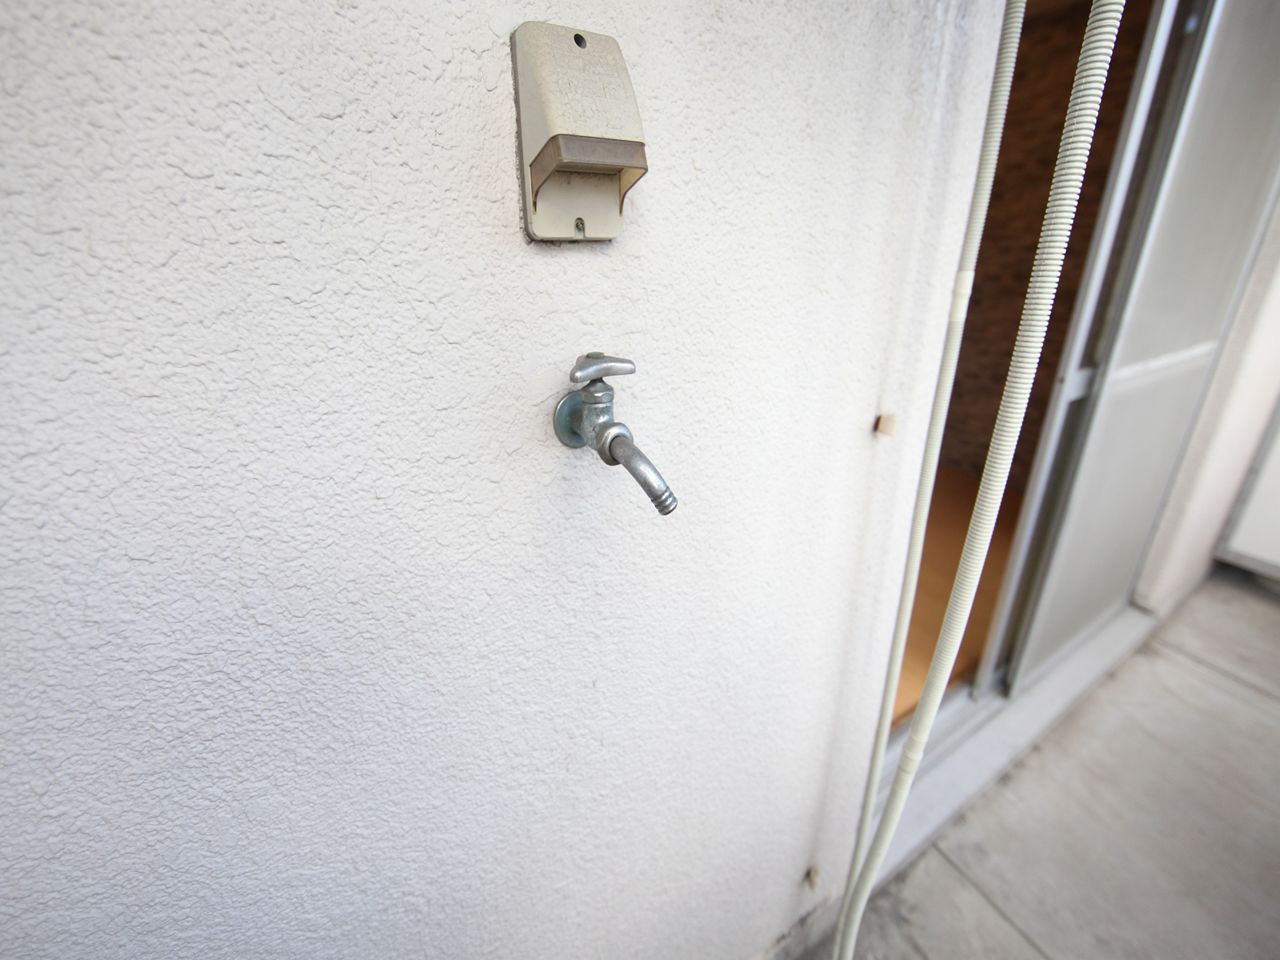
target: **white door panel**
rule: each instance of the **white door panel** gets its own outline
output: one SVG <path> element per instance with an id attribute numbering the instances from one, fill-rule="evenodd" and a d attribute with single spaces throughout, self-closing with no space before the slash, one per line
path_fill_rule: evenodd
<path id="1" fill-rule="evenodd" d="M 1022 618 L 1010 683 L 1016 688 L 1129 604 L 1133 583 L 1199 406 L 1219 341 L 1232 315 L 1274 200 L 1280 155 L 1280 73 L 1274 52 L 1280 45 L 1280 5 L 1243 0 L 1215 5 L 1139 255 L 1119 312 L 1114 339 L 1094 382 L 1095 397 L 1069 491 L 1048 536 L 1043 574 Z"/>

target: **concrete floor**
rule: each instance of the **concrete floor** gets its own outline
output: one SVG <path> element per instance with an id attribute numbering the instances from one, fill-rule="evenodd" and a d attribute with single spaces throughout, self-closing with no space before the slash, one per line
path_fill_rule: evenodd
<path id="1" fill-rule="evenodd" d="M 1223 568 L 1204 584 L 1134 657 L 1130 659 L 1025 758 L 986 792 L 872 900 L 857 956 L 876 960 L 1144 958 L 1271 958 L 1280 956 L 1280 600 L 1243 574 Z"/>

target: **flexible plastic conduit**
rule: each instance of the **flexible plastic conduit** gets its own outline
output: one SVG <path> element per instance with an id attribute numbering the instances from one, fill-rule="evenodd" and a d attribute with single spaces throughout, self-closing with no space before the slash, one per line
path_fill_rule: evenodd
<path id="1" fill-rule="evenodd" d="M 1044 341 L 1078 201 L 1106 79 L 1125 0 L 1093 0 L 1060 143 L 1048 201 L 1016 341 L 975 504 L 939 638 L 882 815 L 855 882 L 847 889 L 838 926 L 835 958 L 852 960 L 863 912 L 895 832 L 921 760 L 966 627 L 1004 491 Z"/>
<path id="2" fill-rule="evenodd" d="M 846 902 L 864 858 L 880 782 L 880 773 L 892 724 L 895 700 L 916 592 L 929 511 L 956 368 L 998 158 L 1025 11 L 1025 0 L 1009 0 L 1005 7 L 986 120 L 964 239 L 953 285 L 951 304 L 923 454 L 891 650 L 873 747 L 865 785 L 855 847 L 846 887 Z"/>

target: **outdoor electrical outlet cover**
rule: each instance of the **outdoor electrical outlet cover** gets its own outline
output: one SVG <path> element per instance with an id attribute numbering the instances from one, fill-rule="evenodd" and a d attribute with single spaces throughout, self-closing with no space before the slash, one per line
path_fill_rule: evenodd
<path id="1" fill-rule="evenodd" d="M 647 170 L 643 132 L 631 82 L 618 42 L 606 35 L 540 22 L 525 22 L 513 32 L 511 41 L 516 92 L 525 229 L 532 239 L 562 241 L 609 240 L 620 235 L 625 197 Z"/>

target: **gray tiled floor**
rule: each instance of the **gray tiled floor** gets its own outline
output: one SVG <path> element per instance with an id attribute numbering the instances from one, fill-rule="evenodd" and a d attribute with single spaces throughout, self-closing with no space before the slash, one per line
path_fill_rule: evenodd
<path id="1" fill-rule="evenodd" d="M 1074 960 L 1078 958 L 1270 958 L 1280 954 L 1280 600 L 1235 571 L 1221 570 L 1200 588 L 1143 649 L 1106 681 L 1026 758 L 981 797 L 871 902 L 858 956 L 877 960 L 995 958 Z"/>

